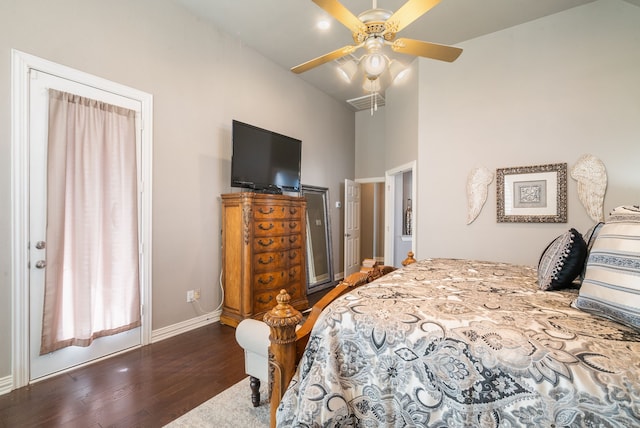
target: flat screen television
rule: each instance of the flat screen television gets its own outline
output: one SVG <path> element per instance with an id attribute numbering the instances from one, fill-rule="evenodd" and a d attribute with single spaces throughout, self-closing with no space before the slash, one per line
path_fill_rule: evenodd
<path id="1" fill-rule="evenodd" d="M 284 191 L 300 192 L 301 144 L 301 140 L 286 136 L 251 125 L 233 119 L 232 126 L 232 141 L 231 186 L 251 189 L 258 192 L 277 193 Z"/>

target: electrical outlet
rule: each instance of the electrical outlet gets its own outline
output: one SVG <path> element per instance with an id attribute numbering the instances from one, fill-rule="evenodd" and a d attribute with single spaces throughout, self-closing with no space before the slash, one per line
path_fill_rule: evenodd
<path id="1" fill-rule="evenodd" d="M 194 291 L 195 290 L 188 290 L 187 293 L 187 303 L 193 302 L 195 300 Z"/>
<path id="2" fill-rule="evenodd" d="M 193 296 L 194 300 L 200 300 L 201 296 L 201 290 L 199 289 L 195 289 L 194 292 Z"/>

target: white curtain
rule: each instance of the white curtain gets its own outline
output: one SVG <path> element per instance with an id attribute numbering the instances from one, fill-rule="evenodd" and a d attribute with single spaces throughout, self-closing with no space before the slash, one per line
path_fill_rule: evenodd
<path id="1" fill-rule="evenodd" d="M 141 325 L 139 288 L 138 227 L 135 116 L 134 111 L 60 91 L 49 90 L 49 132 L 47 170 L 47 211 L 45 293 L 41 354 L 49 353 L 67 346 L 89 346 L 94 339 L 122 332 Z"/>

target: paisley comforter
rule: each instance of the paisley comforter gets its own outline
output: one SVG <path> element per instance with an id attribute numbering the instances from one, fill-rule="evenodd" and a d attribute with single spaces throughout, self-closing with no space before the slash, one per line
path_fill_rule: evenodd
<path id="1" fill-rule="evenodd" d="M 399 270 L 351 292 L 332 303 L 317 321 L 304 355 L 278 409 L 276 422 L 279 427 L 564 427 L 640 427 L 640 332 L 572 308 L 571 303 L 577 296 L 577 290 L 541 291 L 536 284 L 536 270 L 530 267 L 488 262 L 444 259 L 427 259 Z"/>

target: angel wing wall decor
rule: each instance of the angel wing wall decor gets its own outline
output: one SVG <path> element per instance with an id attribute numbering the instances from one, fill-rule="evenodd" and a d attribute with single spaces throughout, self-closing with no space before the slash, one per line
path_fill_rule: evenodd
<path id="1" fill-rule="evenodd" d="M 590 154 L 586 154 L 579 158 L 572 168 L 570 173 L 571 177 L 577 181 L 578 196 L 591 219 L 597 222 L 604 221 L 604 214 L 603 203 L 607 185 L 607 176 L 606 169 L 602 161 L 596 157 Z"/>
<path id="2" fill-rule="evenodd" d="M 477 167 L 470 171 L 467 181 L 467 200 L 468 206 L 467 225 L 471 224 L 478 216 L 488 196 L 488 187 L 494 178 L 494 174 L 488 169 L 484 167 Z"/>

